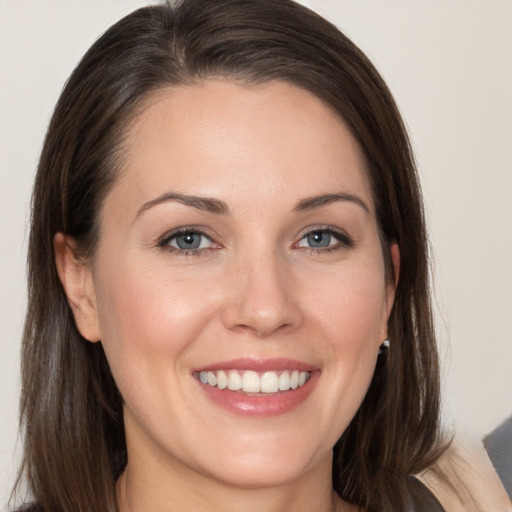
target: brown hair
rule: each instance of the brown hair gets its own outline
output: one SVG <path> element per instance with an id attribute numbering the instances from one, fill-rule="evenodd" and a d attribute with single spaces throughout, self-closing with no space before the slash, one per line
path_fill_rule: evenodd
<path id="1" fill-rule="evenodd" d="M 363 53 L 333 25 L 306 8 L 288 0 L 186 0 L 174 4 L 141 8 L 115 24 L 91 47 L 68 80 L 53 114 L 39 163 L 32 200 L 32 226 L 29 244 L 29 297 L 23 345 L 21 419 L 24 430 L 25 451 L 18 484 L 24 477 L 34 500 L 46 512 L 80 511 L 101 512 L 116 510 L 115 482 L 127 461 L 122 414 L 122 401 L 100 344 L 86 343 L 77 330 L 54 264 L 53 238 L 58 231 L 74 237 L 84 255 L 93 254 L 98 234 L 98 216 L 102 202 L 116 178 L 123 156 L 123 136 L 130 122 L 135 119 L 148 95 L 160 88 L 220 77 L 251 85 L 277 80 L 293 83 L 320 98 L 348 123 L 367 160 L 387 267 L 392 279 L 388 242 L 397 241 L 401 252 L 400 277 L 389 325 L 391 349 L 378 360 L 371 386 L 355 417 L 334 448 L 333 487 L 343 499 L 371 510 L 400 510 L 404 505 L 411 475 L 434 463 L 440 451 L 438 424 L 439 377 L 429 292 L 428 250 L 420 191 L 410 144 L 399 112 L 385 83 Z"/>

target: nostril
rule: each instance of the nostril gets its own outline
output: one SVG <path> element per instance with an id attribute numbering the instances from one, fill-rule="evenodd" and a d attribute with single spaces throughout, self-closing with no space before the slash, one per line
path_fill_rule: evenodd
<path id="1" fill-rule="evenodd" d="M 286 308 L 271 310 L 267 308 L 263 310 L 248 309 L 247 305 L 238 305 L 225 308 L 223 314 L 223 322 L 227 329 L 250 333 L 260 338 L 266 338 L 274 333 L 293 329 L 300 324 L 302 315 L 291 306 L 287 305 Z"/>

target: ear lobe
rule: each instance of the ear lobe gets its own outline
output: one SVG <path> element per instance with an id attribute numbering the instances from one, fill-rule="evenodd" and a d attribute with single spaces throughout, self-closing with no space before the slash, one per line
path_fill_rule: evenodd
<path id="1" fill-rule="evenodd" d="M 76 325 L 82 336 L 91 342 L 96 342 L 101 339 L 97 311 L 97 304 L 91 267 L 76 256 L 76 243 L 74 239 L 61 233 L 57 233 L 54 238 L 55 262 L 58 274 L 74 316 Z"/>

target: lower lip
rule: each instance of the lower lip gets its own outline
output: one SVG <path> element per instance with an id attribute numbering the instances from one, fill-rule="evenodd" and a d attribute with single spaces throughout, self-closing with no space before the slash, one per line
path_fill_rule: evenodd
<path id="1" fill-rule="evenodd" d="M 196 379 L 208 399 L 215 404 L 232 413 L 243 416 L 271 417 L 288 413 L 296 408 L 306 400 L 313 390 L 319 376 L 320 372 L 316 371 L 311 373 L 311 377 L 304 385 L 293 390 L 285 391 L 272 394 L 265 394 L 251 395 L 241 391 L 231 391 L 227 389 L 222 390 L 216 387 L 205 384 Z"/>

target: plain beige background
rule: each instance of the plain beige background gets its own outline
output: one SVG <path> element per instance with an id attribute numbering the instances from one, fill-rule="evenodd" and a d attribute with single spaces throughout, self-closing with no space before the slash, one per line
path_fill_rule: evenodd
<path id="1" fill-rule="evenodd" d="M 512 46 L 512 0 L 311 0 L 303 2 L 334 22 L 368 54 L 387 81 L 403 113 L 415 147 L 423 183 L 435 259 L 437 315 L 445 390 L 444 422 L 479 439 L 512 412 Z M 114 21 L 146 2 L 133 0 L 0 0 L 0 326 L 0 508 L 5 504 L 12 482 L 20 447 L 17 443 L 17 406 L 19 391 L 19 349 L 25 302 L 25 256 L 31 184 L 48 119 L 65 79 L 94 39 Z"/>

